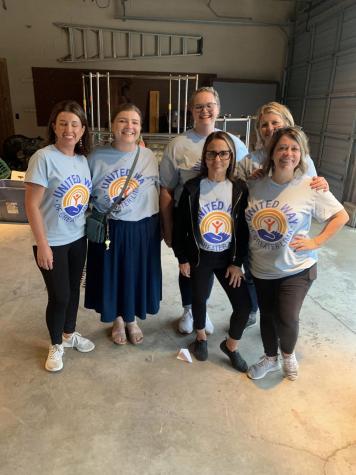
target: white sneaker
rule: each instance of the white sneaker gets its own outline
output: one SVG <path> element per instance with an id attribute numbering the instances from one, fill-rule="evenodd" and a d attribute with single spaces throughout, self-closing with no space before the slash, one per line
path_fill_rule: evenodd
<path id="1" fill-rule="evenodd" d="M 60 371 L 63 367 L 63 361 L 62 359 L 64 352 L 63 346 L 59 344 L 54 344 L 56 345 L 50 345 L 49 347 L 49 351 L 47 359 L 45 365 L 45 369 L 48 371 L 53 372 Z"/>
<path id="2" fill-rule="evenodd" d="M 185 308 L 183 314 L 180 319 L 178 325 L 178 331 L 181 333 L 185 334 L 189 334 L 193 332 L 193 318 L 192 313 L 190 308 Z"/>
<path id="3" fill-rule="evenodd" d="M 208 313 L 206 313 L 206 323 L 205 330 L 207 335 L 212 335 L 214 331 L 214 326 L 209 317 Z"/>
<path id="4" fill-rule="evenodd" d="M 258 363 L 254 364 L 248 369 L 247 376 L 252 379 L 256 380 L 258 379 L 262 379 L 267 373 L 275 371 L 280 370 L 280 364 L 278 358 L 278 356 L 274 357 L 268 357 L 267 355 L 263 355 Z"/>
<path id="5" fill-rule="evenodd" d="M 292 381 L 296 380 L 298 376 L 298 370 L 299 366 L 296 358 L 295 353 L 289 354 L 291 355 L 286 355 L 282 353 L 283 361 L 282 367 L 283 369 L 284 376 L 288 379 Z"/>
<path id="6" fill-rule="evenodd" d="M 72 348 L 74 348 L 81 352 L 88 352 L 92 351 L 95 347 L 95 345 L 93 342 L 86 338 L 82 337 L 80 333 L 76 332 L 75 332 L 68 338 L 67 338 L 63 336 L 62 341 L 63 347 Z"/>

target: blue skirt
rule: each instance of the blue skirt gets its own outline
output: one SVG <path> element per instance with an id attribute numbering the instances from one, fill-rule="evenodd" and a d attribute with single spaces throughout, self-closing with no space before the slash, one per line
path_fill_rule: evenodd
<path id="1" fill-rule="evenodd" d="M 116 220 L 110 220 L 110 249 L 106 252 L 104 244 L 88 243 L 85 300 L 84 304 L 86 308 L 92 309 L 101 314 L 101 322 L 111 322 L 121 315 L 126 322 L 133 322 L 136 316 L 144 320 L 147 313 L 152 314 L 158 313 L 162 292 L 162 281 L 160 247 L 160 229 L 159 218 L 158 214 L 135 222 Z"/>

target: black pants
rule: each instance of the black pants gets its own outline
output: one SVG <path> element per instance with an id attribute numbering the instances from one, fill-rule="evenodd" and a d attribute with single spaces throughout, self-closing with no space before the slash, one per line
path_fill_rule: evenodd
<path id="1" fill-rule="evenodd" d="M 52 344 L 62 344 L 62 333 L 71 333 L 75 331 L 80 292 L 80 281 L 86 257 L 87 243 L 86 237 L 84 237 L 67 245 L 51 247 L 53 254 L 53 270 L 46 270 L 39 267 L 45 282 L 48 294 L 48 302 L 46 312 L 46 321 Z M 33 246 L 35 259 L 37 255 L 37 246 Z"/>
<path id="2" fill-rule="evenodd" d="M 225 277 L 226 271 L 230 263 L 230 251 L 218 252 L 209 252 L 200 250 L 200 262 L 198 267 L 191 267 L 192 295 L 192 311 L 194 323 L 194 328 L 198 330 L 205 328 L 206 312 L 206 301 L 209 295 L 211 288 L 211 280 L 214 274 L 218 279 L 229 299 L 233 309 L 230 322 L 229 336 L 234 339 L 239 340 L 241 337 L 250 313 L 251 307 L 250 297 L 248 292 L 246 283 L 242 281 L 240 287 L 233 288 L 229 283 L 229 278 Z"/>
<path id="3" fill-rule="evenodd" d="M 278 353 L 278 339 L 280 345 L 281 351 L 287 354 L 293 353 L 299 333 L 299 316 L 302 304 L 307 293 L 317 275 L 317 269 L 316 264 L 310 268 L 303 271 L 298 274 L 279 279 L 269 280 L 254 278 L 260 310 L 260 321 L 261 335 L 265 353 L 268 356 L 276 356 Z"/>
<path id="4" fill-rule="evenodd" d="M 191 307 L 192 305 L 192 283 L 191 278 L 184 276 L 180 273 L 179 274 L 179 285 L 183 307 Z M 207 297 L 207 301 L 209 299 L 212 289 L 214 281 L 214 278 L 212 273 L 209 284 L 209 289 Z"/>

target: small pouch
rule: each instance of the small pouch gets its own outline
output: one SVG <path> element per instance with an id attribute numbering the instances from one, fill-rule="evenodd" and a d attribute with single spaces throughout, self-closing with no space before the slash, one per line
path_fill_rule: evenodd
<path id="1" fill-rule="evenodd" d="M 96 243 L 104 243 L 106 234 L 106 230 L 107 214 L 98 212 L 94 207 L 91 212 L 86 219 L 86 234 L 89 241 Z"/>

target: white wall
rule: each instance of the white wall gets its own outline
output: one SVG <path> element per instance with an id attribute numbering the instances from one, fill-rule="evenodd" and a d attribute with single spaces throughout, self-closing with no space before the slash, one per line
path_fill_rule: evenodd
<path id="1" fill-rule="evenodd" d="M 110 2 L 110 8 L 98 8 L 97 3 L 90 0 L 7 0 L 7 11 L 0 6 L 0 57 L 7 59 L 13 114 L 19 113 L 19 119 L 14 119 L 16 132 L 31 136 L 45 133 L 36 124 L 35 109 L 31 67 L 71 67 L 126 70 L 213 73 L 222 78 L 255 79 L 280 81 L 282 77 L 286 47 L 286 36 L 278 27 L 242 26 L 215 26 L 199 24 L 159 22 L 124 21 L 115 19 L 121 4 L 118 0 L 97 0 L 100 6 Z M 52 23 L 57 22 L 93 25 L 134 30 L 194 34 L 202 35 L 204 40 L 202 56 L 182 58 L 169 58 L 78 64 L 60 63 L 56 60 L 67 53 L 66 34 Z M 213 19 L 212 13 L 207 9 L 205 0 L 164 0 L 130 0 L 126 3 L 128 15 L 152 16 L 186 18 Z M 213 3 L 214 8 L 219 11 L 219 15 L 234 16 L 251 16 L 254 20 L 280 22 L 285 20 L 289 17 L 292 2 L 272 0 L 220 0 Z"/>

